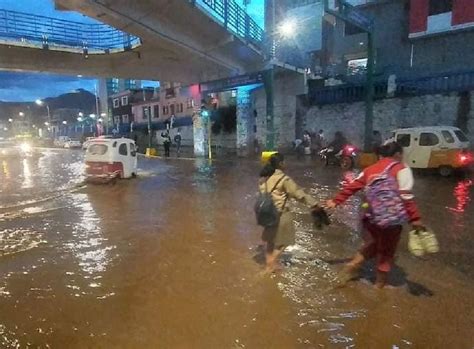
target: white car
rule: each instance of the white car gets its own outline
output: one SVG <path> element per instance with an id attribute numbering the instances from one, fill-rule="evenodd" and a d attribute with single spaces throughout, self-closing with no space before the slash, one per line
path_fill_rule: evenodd
<path id="1" fill-rule="evenodd" d="M 54 145 L 61 148 L 65 147 L 66 142 L 70 141 L 71 139 L 69 137 L 65 136 L 61 136 L 54 140 Z"/>
<path id="2" fill-rule="evenodd" d="M 70 140 L 66 142 L 65 141 L 64 148 L 71 149 L 77 149 L 82 147 L 82 145 L 80 141 L 76 140 Z"/>

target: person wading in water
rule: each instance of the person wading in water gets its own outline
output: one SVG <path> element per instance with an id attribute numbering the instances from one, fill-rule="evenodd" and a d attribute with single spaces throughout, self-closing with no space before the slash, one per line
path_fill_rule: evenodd
<path id="1" fill-rule="evenodd" d="M 315 211 L 321 210 L 315 199 L 308 195 L 289 177 L 282 171 L 285 169 L 284 156 L 278 153 L 271 156 L 268 164 L 261 170 L 259 184 L 259 189 L 260 193 L 269 193 L 277 210 L 280 215 L 278 223 L 273 226 L 265 227 L 262 234 L 262 239 L 266 244 L 266 271 L 270 273 L 280 269 L 278 259 L 286 247 L 295 243 L 295 231 L 293 222 L 294 214 L 288 209 L 288 199 L 295 199 L 304 203 Z"/>
<path id="2" fill-rule="evenodd" d="M 400 239 L 403 224 L 410 222 L 414 230 L 425 230 L 421 222 L 421 218 L 411 190 L 414 184 L 414 179 L 411 169 L 402 163 L 403 148 L 397 142 L 391 142 L 379 148 L 380 161 L 368 167 L 354 180 L 345 184 L 342 189 L 333 200 L 327 201 L 326 206 L 331 209 L 341 205 L 350 197 L 359 191 L 364 189 L 368 207 L 362 221 L 364 229 L 364 244 L 359 251 L 341 272 L 339 280 L 343 285 L 349 281 L 358 277 L 359 271 L 366 260 L 376 258 L 376 280 L 375 287 L 382 288 L 386 285 L 388 273 L 391 269 L 398 243 Z"/>

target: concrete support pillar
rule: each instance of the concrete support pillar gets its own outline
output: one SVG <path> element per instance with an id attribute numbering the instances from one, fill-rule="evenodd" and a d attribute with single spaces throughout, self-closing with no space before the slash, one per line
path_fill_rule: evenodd
<path id="1" fill-rule="evenodd" d="M 237 152 L 238 156 L 248 156 L 251 146 L 250 142 L 251 130 L 251 121 L 252 113 L 250 93 L 251 91 L 248 89 L 243 88 L 239 88 L 237 92 L 237 105 L 236 109 L 237 117 Z"/>
<path id="2" fill-rule="evenodd" d="M 196 157 L 203 157 L 208 155 L 208 138 L 207 123 L 201 115 L 200 113 L 196 113 L 193 118 L 193 129 L 194 149 L 194 153 Z"/>

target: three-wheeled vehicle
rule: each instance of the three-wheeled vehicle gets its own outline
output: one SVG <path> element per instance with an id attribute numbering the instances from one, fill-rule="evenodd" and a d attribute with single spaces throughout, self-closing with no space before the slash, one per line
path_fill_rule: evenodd
<path id="1" fill-rule="evenodd" d="M 404 160 L 410 167 L 420 169 L 437 169 L 442 176 L 450 176 L 454 170 L 467 168 L 474 163 L 474 156 L 469 150 L 469 142 L 467 137 L 459 128 L 447 126 L 434 126 L 432 127 L 423 127 L 400 129 L 393 131 L 393 138 L 404 147 Z"/>
<path id="2" fill-rule="evenodd" d="M 95 182 L 107 182 L 119 178 L 130 178 L 136 176 L 137 172 L 137 155 L 136 146 L 134 141 L 126 138 L 106 139 L 97 138 L 89 141 L 85 157 L 87 180 Z"/>

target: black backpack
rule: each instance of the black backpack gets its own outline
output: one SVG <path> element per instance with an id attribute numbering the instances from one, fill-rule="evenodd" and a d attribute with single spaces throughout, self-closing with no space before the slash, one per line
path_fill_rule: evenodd
<path id="1" fill-rule="evenodd" d="M 274 203 L 272 196 L 272 192 L 275 190 L 278 185 L 286 176 L 284 174 L 277 182 L 273 188 L 269 193 L 267 190 L 267 180 L 265 183 L 265 192 L 258 192 L 257 198 L 254 209 L 256 216 L 257 224 L 264 227 L 273 227 L 278 225 L 280 218 L 280 214 Z"/>

